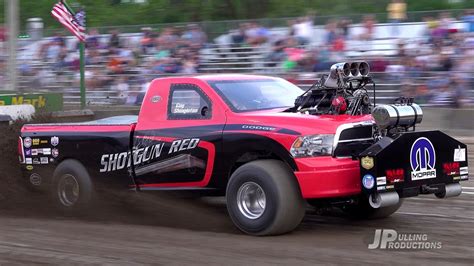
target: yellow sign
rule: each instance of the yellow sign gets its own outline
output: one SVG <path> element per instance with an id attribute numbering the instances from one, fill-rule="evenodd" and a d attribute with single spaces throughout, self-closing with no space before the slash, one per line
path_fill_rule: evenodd
<path id="1" fill-rule="evenodd" d="M 369 170 L 373 168 L 374 166 L 374 159 L 372 157 L 366 156 L 367 157 L 362 157 L 361 160 L 361 165 L 364 169 Z"/>

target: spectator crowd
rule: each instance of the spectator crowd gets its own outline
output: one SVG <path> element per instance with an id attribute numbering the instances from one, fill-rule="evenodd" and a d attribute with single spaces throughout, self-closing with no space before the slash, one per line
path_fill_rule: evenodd
<path id="1" fill-rule="evenodd" d="M 440 105 L 463 106 L 473 102 L 469 92 L 473 90 L 474 50 L 474 11 L 468 9 L 463 16 L 453 17 L 447 11 L 435 16 L 426 16 L 423 20 L 424 29 L 422 35 L 412 39 L 406 38 L 403 23 L 407 18 L 406 5 L 403 0 L 394 0 L 387 7 L 387 24 L 378 24 L 376 15 L 366 15 L 356 24 L 348 18 L 331 19 L 316 32 L 314 22 L 314 13 L 295 19 L 289 20 L 287 27 L 276 34 L 274 29 L 266 27 L 256 22 L 247 22 L 239 25 L 228 34 L 228 41 L 231 48 L 259 49 L 264 51 L 262 61 L 263 69 L 277 73 L 326 72 L 332 64 L 344 60 L 350 60 L 348 51 L 359 52 L 356 57 L 370 62 L 372 72 L 383 73 L 380 77 L 387 83 L 401 83 L 401 95 L 409 97 L 415 97 L 418 102 Z M 117 29 L 101 35 L 94 29 L 90 29 L 86 42 L 86 87 L 89 92 L 97 91 L 98 97 L 102 91 L 111 90 L 120 103 L 135 104 L 139 103 L 148 83 L 157 76 L 176 74 L 192 74 L 204 72 L 202 54 L 203 49 L 218 51 L 219 45 L 210 41 L 202 28 L 195 23 L 182 27 L 168 27 L 157 30 L 147 27 L 143 27 L 140 34 L 121 34 Z M 71 81 L 74 87 L 78 87 L 80 62 L 76 47 L 68 46 L 65 37 L 59 34 L 39 43 L 35 49 L 35 61 L 28 57 L 20 59 L 20 74 L 30 81 L 29 87 L 44 88 L 62 81 Z M 393 43 L 393 54 L 378 54 L 372 45 L 377 42 Z M 35 67 L 35 62 L 48 66 L 41 68 Z M 385 35 L 381 37 L 380 28 Z M 315 38 L 319 38 L 317 46 Z M 3 60 L 0 67 L 4 67 Z"/>

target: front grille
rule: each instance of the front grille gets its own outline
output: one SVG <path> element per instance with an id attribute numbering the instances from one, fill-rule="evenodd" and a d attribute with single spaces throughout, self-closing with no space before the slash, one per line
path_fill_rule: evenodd
<path id="1" fill-rule="evenodd" d="M 349 125 L 342 125 L 343 129 L 336 134 L 337 143 L 333 153 L 334 157 L 355 157 L 374 143 L 373 134 L 373 126 L 366 124 L 353 124 Z"/>

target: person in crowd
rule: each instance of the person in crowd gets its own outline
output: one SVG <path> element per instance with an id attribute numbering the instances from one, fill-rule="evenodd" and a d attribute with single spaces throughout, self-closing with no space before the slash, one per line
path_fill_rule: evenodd
<path id="1" fill-rule="evenodd" d="M 181 37 L 182 40 L 186 42 L 188 46 L 193 46 L 199 49 L 203 48 L 207 41 L 207 36 L 201 28 L 196 24 L 189 24 L 186 29 L 183 33 Z"/>
<path id="2" fill-rule="evenodd" d="M 373 15 L 365 15 L 362 22 L 364 30 L 362 34 L 360 35 L 360 39 L 365 41 L 369 41 L 373 39 L 374 37 L 375 24 L 376 24 L 375 16 Z"/>
<path id="3" fill-rule="evenodd" d="M 308 16 L 297 19 L 296 22 L 292 25 L 292 29 L 294 33 L 294 36 L 297 40 L 300 45 L 308 45 L 313 37 L 313 21 L 312 17 Z"/>
<path id="4" fill-rule="evenodd" d="M 154 41 L 155 37 L 151 27 L 144 27 L 140 30 L 142 30 L 142 36 L 140 40 L 140 44 L 142 53 L 145 54 L 151 54 L 155 45 Z"/>
<path id="5" fill-rule="evenodd" d="M 406 11 L 407 7 L 406 3 L 402 0 L 392 0 L 390 4 L 388 4 L 387 8 L 388 18 L 390 22 L 391 24 L 392 22 L 391 30 L 393 38 L 394 37 L 399 37 L 399 23 L 407 19 Z"/>
<path id="6" fill-rule="evenodd" d="M 263 26 L 262 26 L 255 22 L 249 24 L 245 32 L 246 40 L 247 43 L 252 46 L 257 46 L 266 43 L 270 36 L 270 33 L 268 29 Z"/>
<path id="7" fill-rule="evenodd" d="M 462 20 L 465 24 L 465 31 L 469 33 L 473 33 L 474 31 L 474 9 L 472 9 L 467 11 L 466 11 L 464 16 L 461 18 Z"/>
<path id="8" fill-rule="evenodd" d="M 112 30 L 110 33 L 110 35 L 108 43 L 109 48 L 119 48 L 121 47 L 121 43 L 120 39 L 119 32 L 118 30 Z"/>
<path id="9" fill-rule="evenodd" d="M 89 32 L 86 39 L 86 49 L 91 50 L 99 49 L 100 47 L 100 38 L 97 29 L 92 28 Z"/>

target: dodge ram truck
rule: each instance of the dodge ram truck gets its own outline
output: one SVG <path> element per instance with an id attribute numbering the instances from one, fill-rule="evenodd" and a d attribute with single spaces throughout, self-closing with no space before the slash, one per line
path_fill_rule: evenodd
<path id="1" fill-rule="evenodd" d="M 58 207 L 67 211 L 75 211 L 86 208 L 102 188 L 140 191 L 185 190 L 199 191 L 205 194 L 225 196 L 229 215 L 236 227 L 250 235 L 275 235 L 289 232 L 296 228 L 304 217 L 306 206 L 336 206 L 350 214 L 365 218 L 384 218 L 398 210 L 404 198 L 433 193 L 439 198 L 458 196 L 462 189 L 459 182 L 468 179 L 468 173 L 466 145 L 439 131 L 415 131 L 415 126 L 421 122 L 423 115 L 421 108 L 411 99 L 399 98 L 392 104 L 377 104 L 375 87 L 366 62 L 336 63 L 327 74 L 306 91 L 281 78 L 252 75 L 209 75 L 160 78 L 152 81 L 146 93 L 138 116 L 119 116 L 89 122 L 58 124 L 28 124 L 23 127 L 18 141 L 21 166 L 25 183 L 32 187 L 49 193 Z"/>

